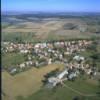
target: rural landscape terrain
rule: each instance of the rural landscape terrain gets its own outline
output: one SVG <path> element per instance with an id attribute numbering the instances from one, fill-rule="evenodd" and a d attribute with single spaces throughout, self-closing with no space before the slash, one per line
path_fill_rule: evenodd
<path id="1" fill-rule="evenodd" d="M 15 12 L 17 13 L 9 13 L 7 14 L 3 13 L 1 17 L 2 27 L 1 42 L 2 62 L 1 66 L 2 74 L 2 100 L 100 100 L 100 13 L 63 13 L 65 12 L 59 13 L 47 13 L 39 12 L 26 14 L 22 14 Z"/>
<path id="2" fill-rule="evenodd" d="M 87 38 L 93 35 L 98 35 L 100 32 L 100 17 L 99 13 L 93 14 L 82 14 L 76 13 L 73 17 L 74 13 L 67 13 L 69 14 L 63 13 L 37 13 L 35 14 L 20 14 L 14 15 L 10 14 L 8 15 L 3 15 L 2 18 L 2 36 L 4 40 L 12 40 L 13 38 L 15 42 L 17 37 L 19 39 L 20 39 L 25 42 L 26 41 L 33 42 L 37 40 L 51 40 L 56 39 L 75 38 Z M 28 34 L 28 38 L 27 36 Z M 7 36 L 7 39 L 6 38 Z"/>

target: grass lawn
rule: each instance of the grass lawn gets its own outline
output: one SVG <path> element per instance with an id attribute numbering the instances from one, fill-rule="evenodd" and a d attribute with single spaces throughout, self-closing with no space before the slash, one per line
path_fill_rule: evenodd
<path id="1" fill-rule="evenodd" d="M 2 66 L 5 67 L 12 67 L 17 65 L 15 64 L 19 64 L 25 61 L 25 56 L 23 54 L 17 53 L 5 53 L 7 54 L 2 54 Z"/>
<path id="2" fill-rule="evenodd" d="M 87 81 L 88 80 L 90 79 L 85 80 L 80 78 L 76 79 L 75 82 L 67 81 L 66 80 L 66 84 L 70 87 L 75 89 L 76 90 L 82 92 L 80 93 L 89 94 L 95 94 L 97 92 L 98 88 L 97 84 L 94 84 Z"/>
<path id="3" fill-rule="evenodd" d="M 2 40 L 5 41 L 18 42 L 34 42 L 35 37 L 34 39 L 36 33 L 34 32 L 25 32 L 21 33 L 17 32 L 19 33 L 13 32 L 9 33 L 7 32 L 3 32 L 2 35 Z"/>

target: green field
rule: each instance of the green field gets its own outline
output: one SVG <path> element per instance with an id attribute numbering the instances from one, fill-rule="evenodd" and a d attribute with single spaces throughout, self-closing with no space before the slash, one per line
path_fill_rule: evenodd
<path id="1" fill-rule="evenodd" d="M 64 86 L 60 86 L 52 89 L 48 89 L 44 87 L 36 93 L 27 97 L 28 98 L 24 98 L 20 96 L 16 99 L 19 100 L 74 100 L 73 98 L 77 96 L 78 96 L 79 99 L 77 100 L 100 100 L 100 96 L 96 95 L 97 96 L 83 96 L 77 93 L 76 93 L 68 88 L 67 88 Z M 85 95 L 92 95 L 97 94 L 95 93 L 99 91 L 100 93 L 100 87 L 99 89 L 97 83 L 95 83 L 95 84 L 86 80 L 80 79 L 80 78 L 78 79 L 77 80 L 73 82 L 69 81 L 66 81 L 65 84 L 66 85 L 80 92 L 81 93 L 83 93 Z"/>
<path id="2" fill-rule="evenodd" d="M 67 40 L 74 39 L 72 40 L 83 39 L 87 39 L 96 38 L 100 38 L 100 35 L 96 34 L 77 34 L 79 33 L 71 34 L 73 33 L 69 34 L 71 33 L 66 33 L 66 35 L 63 35 L 61 31 L 61 35 L 55 34 L 52 32 L 46 33 L 45 35 L 45 33 L 39 36 L 37 36 L 37 33 L 33 32 L 9 32 L 11 33 L 7 32 L 3 32 L 2 35 L 2 41 L 6 41 L 18 43 L 23 43 L 24 41 L 24 43 L 28 42 L 32 42 L 32 43 L 37 42 L 41 41 L 39 42 L 52 41 L 63 40 Z M 44 36 L 45 37 L 46 34 L 46 38 L 41 38 Z"/>
<path id="3" fill-rule="evenodd" d="M 3 68 L 13 67 L 16 66 L 16 65 L 21 63 L 25 61 L 26 57 L 22 54 L 18 53 L 2 53 L 2 64 Z"/>
<path id="4" fill-rule="evenodd" d="M 2 41 L 6 41 L 15 42 L 34 42 L 35 32 L 27 32 L 29 33 L 25 32 L 21 33 L 22 32 L 9 32 L 11 33 L 7 32 L 3 32 L 2 35 Z"/>

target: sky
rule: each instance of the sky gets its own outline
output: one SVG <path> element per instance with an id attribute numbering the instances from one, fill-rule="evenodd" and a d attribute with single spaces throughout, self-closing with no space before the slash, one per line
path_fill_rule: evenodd
<path id="1" fill-rule="evenodd" d="M 23 12 L 28 11 L 42 11 L 46 12 L 44 11 L 49 12 L 100 12 L 100 0 L 1 0 L 1 10 L 4 11 L 20 11 L 18 12 L 25 11 Z"/>

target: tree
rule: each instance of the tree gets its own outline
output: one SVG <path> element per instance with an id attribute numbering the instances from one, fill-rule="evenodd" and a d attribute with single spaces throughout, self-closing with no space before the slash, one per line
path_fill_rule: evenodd
<path id="1" fill-rule="evenodd" d="M 78 96 L 76 96 L 71 100 L 80 100 Z"/>
<path id="2" fill-rule="evenodd" d="M 94 44 L 91 45 L 87 48 L 88 50 L 97 51 L 96 49 L 96 45 Z"/>

